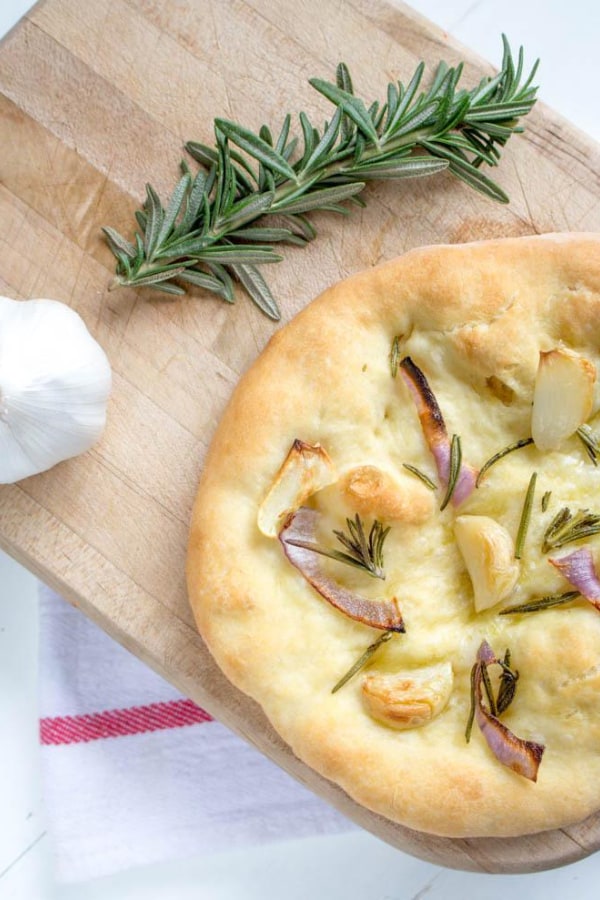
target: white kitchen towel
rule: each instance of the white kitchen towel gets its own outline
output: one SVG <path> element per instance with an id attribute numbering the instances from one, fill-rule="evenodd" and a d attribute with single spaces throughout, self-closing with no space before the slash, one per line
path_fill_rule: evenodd
<path id="1" fill-rule="evenodd" d="M 56 878 L 63 882 L 90 879 L 135 866 L 298 837 L 352 830 L 354 825 L 217 722 L 106 635 L 76 609 L 41 584 L 40 589 L 40 731 L 44 801 L 55 858 Z"/>

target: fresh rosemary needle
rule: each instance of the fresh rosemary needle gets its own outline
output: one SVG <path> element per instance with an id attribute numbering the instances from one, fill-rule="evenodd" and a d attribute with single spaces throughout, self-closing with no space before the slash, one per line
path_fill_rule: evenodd
<path id="1" fill-rule="evenodd" d="M 564 605 L 581 596 L 578 591 L 570 591 L 556 595 L 550 595 L 521 604 L 507 607 L 499 611 L 499 615 L 508 615 L 529 613 Z"/>
<path id="2" fill-rule="evenodd" d="M 396 378 L 401 357 L 400 346 L 400 336 L 395 336 L 392 342 L 392 346 L 390 354 L 390 367 L 392 378 Z"/>
<path id="3" fill-rule="evenodd" d="M 314 543 L 292 539 L 287 540 L 289 544 L 309 550 L 342 563 L 361 569 L 373 577 L 385 580 L 383 552 L 383 547 L 390 528 L 384 528 L 381 522 L 375 520 L 372 525 L 367 538 L 362 520 L 357 513 L 354 519 L 346 519 L 348 534 L 340 530 L 334 530 L 334 535 L 346 550 L 328 549 Z"/>
<path id="4" fill-rule="evenodd" d="M 537 473 L 535 472 L 531 475 L 523 506 L 515 544 L 515 559 L 521 559 L 522 554 L 530 522 L 537 477 Z"/>
<path id="5" fill-rule="evenodd" d="M 332 689 L 331 691 L 332 695 L 338 691 L 365 666 L 378 649 L 393 636 L 394 632 L 390 631 L 385 631 L 371 644 L 367 648 L 364 653 L 360 656 L 347 672 L 342 676 Z"/>
<path id="6" fill-rule="evenodd" d="M 524 439 L 519 440 L 509 445 L 498 452 L 488 459 L 481 468 L 477 477 L 476 483 L 476 487 L 479 487 L 483 477 L 490 468 L 500 460 L 509 454 L 520 448 L 533 444 L 533 438 L 529 437 Z"/>
<path id="7" fill-rule="evenodd" d="M 440 506 L 440 511 L 444 510 L 450 501 L 453 494 L 460 474 L 462 459 L 461 439 L 458 435 L 454 434 L 451 441 L 450 452 L 450 468 L 447 489 L 444 497 Z"/>
<path id="8" fill-rule="evenodd" d="M 476 680 L 480 664 L 476 663 L 471 667 L 470 678 L 470 706 L 467 724 L 465 730 L 465 738 L 467 745 L 470 741 L 474 720 L 476 704 Z"/>
<path id="9" fill-rule="evenodd" d="M 576 434 L 583 444 L 586 450 L 587 454 L 594 466 L 598 466 L 598 457 L 600 454 L 600 445 L 596 437 L 589 426 L 583 425 L 576 430 Z"/>
<path id="10" fill-rule="evenodd" d="M 131 242 L 110 226 L 103 229 L 108 244 L 116 259 L 116 276 L 111 287 L 146 287 L 179 296 L 190 285 L 216 294 L 228 302 L 234 302 L 233 280 L 238 281 L 262 311 L 272 319 L 280 319 L 280 311 L 259 267 L 283 259 L 273 246 L 287 243 L 304 246 L 316 236 L 316 230 L 305 214 L 320 210 L 347 213 L 346 203 L 365 206 L 359 195 L 369 181 L 431 176 L 446 169 L 471 187 L 497 201 L 508 202 L 505 192 L 481 170 L 498 165 L 502 148 L 511 136 L 523 130 L 518 120 L 529 113 L 535 102 L 537 89 L 532 83 L 538 64 L 525 77 L 522 47 L 515 62 L 507 38 L 503 36 L 503 57 L 500 71 L 469 90 L 459 86 L 464 65 L 452 67 L 440 62 L 428 87 L 424 88 L 425 63 L 420 63 L 408 83 L 390 82 L 384 102 L 366 103 L 355 94 L 346 64 L 338 64 L 335 83 L 313 77 L 309 84 L 334 106 L 333 117 L 319 129 L 302 111 L 299 117 L 302 138 L 292 133 L 290 113 L 275 133 L 264 124 L 257 133 L 240 124 L 219 117 L 214 123 L 214 145 L 188 140 L 184 149 L 201 168 L 194 174 L 186 161 L 181 162 L 182 176 L 165 206 L 152 186 L 147 184 L 145 206 L 135 214 L 139 228 Z"/>
<path id="11" fill-rule="evenodd" d="M 496 716 L 498 713 L 496 704 L 496 700 L 494 696 L 490 678 L 487 670 L 487 666 L 485 663 L 481 668 L 482 679 L 484 687 L 490 710 L 491 715 Z"/>
<path id="12" fill-rule="evenodd" d="M 588 509 L 580 510 L 573 515 L 568 507 L 564 507 L 556 515 L 546 530 L 543 540 L 542 552 L 546 553 L 553 549 L 557 549 L 569 543 L 600 533 L 600 515 L 592 513 Z"/>
<path id="13" fill-rule="evenodd" d="M 403 463 L 403 468 L 407 469 L 412 474 L 423 482 L 428 488 L 432 490 L 437 490 L 436 485 L 434 481 L 427 475 L 419 469 L 411 464 Z"/>
<path id="14" fill-rule="evenodd" d="M 506 648 L 504 659 L 497 658 L 492 662 L 476 662 L 471 669 L 470 680 L 470 709 L 465 732 L 466 743 L 470 742 L 477 703 L 476 696 L 476 681 L 480 672 L 491 716 L 497 717 L 502 714 L 511 704 L 515 696 L 519 672 L 510 668 L 511 656 L 510 650 Z M 488 671 L 488 665 L 497 665 L 501 667 L 500 681 L 496 698 Z"/>
<path id="15" fill-rule="evenodd" d="M 500 678 L 500 683 L 496 700 L 497 711 L 500 716 L 510 705 L 514 698 L 516 690 L 516 684 L 519 678 L 519 672 L 510 668 L 511 654 L 508 647 L 503 660 L 498 659 L 498 664 L 502 667 L 502 672 Z"/>

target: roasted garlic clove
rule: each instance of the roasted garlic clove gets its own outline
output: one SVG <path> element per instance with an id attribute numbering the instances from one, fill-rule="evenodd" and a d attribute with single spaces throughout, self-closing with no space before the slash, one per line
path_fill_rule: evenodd
<path id="1" fill-rule="evenodd" d="M 596 374 L 596 368 L 591 362 L 572 351 L 562 348 L 540 353 L 540 357 L 534 390 L 531 428 L 533 439 L 537 448 L 543 451 L 554 450 L 567 438 L 571 436 L 589 417 L 592 412 Z"/>
<path id="2" fill-rule="evenodd" d="M 454 529 L 457 542 L 471 579 L 474 592 L 474 605 L 477 612 L 490 608 L 508 597 L 515 586 L 519 573 L 519 566 L 515 558 L 515 550 L 512 537 L 506 529 L 490 517 L 475 515 L 463 515 L 456 518 Z"/>
<path id="3" fill-rule="evenodd" d="M 401 521 L 411 524 L 418 524 L 428 519 L 434 511 L 434 494 L 420 482 L 407 476 L 403 476 L 398 480 L 380 468 L 370 465 L 363 465 L 350 470 L 343 478 L 340 485 L 343 493 L 350 506 L 363 516 L 370 516 L 388 521 Z"/>
<path id="4" fill-rule="evenodd" d="M 453 686 L 453 671 L 450 663 L 446 662 L 415 670 L 395 673 L 369 673 L 363 678 L 362 689 L 363 699 L 370 714 L 376 720 L 396 729 L 410 729 L 426 724 L 442 712 L 448 702 Z"/>
<path id="5" fill-rule="evenodd" d="M 261 532 L 269 537 L 277 537 L 286 518 L 304 504 L 311 495 L 336 481 L 338 477 L 332 461 L 320 444 L 312 445 L 297 439 L 293 444 L 284 462 L 278 472 L 258 511 L 258 526 Z"/>

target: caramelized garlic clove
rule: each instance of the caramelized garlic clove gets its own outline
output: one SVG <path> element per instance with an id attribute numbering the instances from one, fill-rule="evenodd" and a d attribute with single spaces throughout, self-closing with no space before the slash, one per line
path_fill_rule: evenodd
<path id="1" fill-rule="evenodd" d="M 263 534 L 273 538 L 277 537 L 286 518 L 302 506 L 311 495 L 336 481 L 338 477 L 334 466 L 329 456 L 320 444 L 310 444 L 296 439 L 274 480 L 258 511 L 258 527 Z"/>
<path id="2" fill-rule="evenodd" d="M 446 662 L 415 670 L 393 673 L 370 673 L 364 676 L 362 687 L 362 696 L 370 715 L 376 720 L 395 729 L 409 729 L 425 725 L 442 712 L 448 702 L 453 686 L 453 673 L 451 664 Z"/>
<path id="3" fill-rule="evenodd" d="M 540 353 L 540 357 L 534 389 L 531 429 L 533 439 L 537 448 L 543 451 L 554 450 L 566 439 L 572 435 L 590 416 L 593 406 L 596 369 L 592 363 L 575 352 L 562 348 Z"/>
<path id="4" fill-rule="evenodd" d="M 474 605 L 477 613 L 496 605 L 509 596 L 517 581 L 519 573 L 519 565 L 515 558 L 515 551 L 513 539 L 507 530 L 492 518 L 478 515 L 464 515 L 457 517 L 454 528 L 456 540 L 471 579 L 474 593 Z"/>
<path id="5" fill-rule="evenodd" d="M 403 476 L 401 482 L 380 468 L 370 465 L 363 465 L 355 468 L 346 473 L 341 482 L 341 489 L 346 499 L 353 509 L 363 516 L 370 516 L 388 521 L 402 521 L 408 524 L 419 524 L 425 521 L 432 515 L 434 508 L 434 498 L 432 492 L 417 480 Z"/>

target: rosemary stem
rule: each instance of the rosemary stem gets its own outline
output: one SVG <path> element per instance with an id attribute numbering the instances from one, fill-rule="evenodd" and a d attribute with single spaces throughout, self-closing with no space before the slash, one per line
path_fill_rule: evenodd
<path id="1" fill-rule="evenodd" d="M 509 136 L 523 130 L 518 122 L 535 104 L 537 88 L 532 85 L 537 62 L 528 78 L 523 78 L 523 52 L 515 60 L 504 35 L 502 66 L 496 78 L 485 78 L 470 91 L 458 86 L 464 66 L 438 66 L 430 88 L 419 90 L 425 66 L 420 63 L 407 86 L 395 81 L 388 83 L 385 101 L 368 104 L 355 95 L 346 65 L 339 63 L 335 83 L 313 78 L 309 83 L 335 107 L 335 113 L 323 129 L 316 127 L 303 112 L 299 116 L 303 136 L 290 136 L 291 114 L 286 115 L 278 137 L 264 124 L 257 134 L 240 124 L 219 118 L 214 120 L 215 146 L 190 141 L 185 148 L 202 167 L 194 176 L 185 160 L 181 165 L 183 174 L 165 207 L 149 183 L 144 207 L 135 214 L 139 227 L 133 243 L 108 226 L 103 229 L 109 246 L 117 261 L 117 277 L 112 286 L 146 287 L 172 294 L 184 294 L 188 285 L 214 293 L 230 303 L 234 302 L 233 280 L 238 280 L 257 306 L 272 319 L 280 318 L 279 308 L 258 266 L 282 260 L 271 245 L 280 242 L 304 246 L 316 236 L 316 230 L 305 214 L 320 210 L 343 212 L 345 201 L 357 200 L 370 180 L 406 178 L 431 175 L 445 169 L 472 188 L 497 201 L 508 202 L 508 196 L 482 170 L 482 166 L 496 166 Z M 286 217 L 285 225 L 263 220 L 274 213 Z"/>
<path id="2" fill-rule="evenodd" d="M 354 147 L 350 147 L 344 154 L 333 162 L 298 174 L 297 181 L 287 180 L 275 188 L 273 200 L 270 206 L 263 215 L 272 214 L 285 211 L 286 203 L 291 196 L 297 194 L 310 182 L 316 179 L 320 182 L 338 175 L 352 175 L 356 181 L 360 182 L 360 169 L 355 166 L 348 166 L 347 161 L 354 156 Z M 435 136 L 436 128 L 424 128 L 406 135 L 392 139 L 381 146 L 374 146 L 365 150 L 361 158 L 361 165 L 379 157 L 383 148 L 386 154 L 408 147 L 415 147 L 422 141 Z M 140 278 L 154 270 L 154 262 L 152 259 L 142 263 L 135 277 L 131 279 L 117 277 L 113 287 L 135 285 Z M 223 240 L 231 229 L 224 227 L 217 231 L 209 230 L 203 237 L 201 249 L 203 250 Z M 237 219 L 234 230 L 238 231 L 257 219 L 256 213 L 250 211 L 247 216 Z M 182 258 L 179 254 L 161 258 L 162 265 L 168 265 Z"/>
<path id="3" fill-rule="evenodd" d="M 385 631 L 371 644 L 367 648 L 363 654 L 356 661 L 351 667 L 338 681 L 331 690 L 332 695 L 336 693 L 356 674 L 363 668 L 382 644 L 390 640 L 394 633 L 391 631 Z"/>
<path id="4" fill-rule="evenodd" d="M 296 194 L 317 176 L 319 182 L 341 175 L 353 176 L 353 180 L 360 182 L 360 167 L 347 164 L 347 160 L 354 157 L 355 147 L 351 147 L 333 162 L 312 169 L 299 174 L 297 182 L 286 181 L 275 189 L 273 201 L 267 213 L 276 213 L 285 209 L 285 204 L 289 197 Z M 406 147 L 417 146 L 421 141 L 434 136 L 435 129 L 421 129 L 421 132 L 414 132 L 409 135 L 390 140 L 382 146 L 378 145 L 365 150 L 361 158 L 361 165 L 381 156 L 382 150 L 387 154 Z"/>

